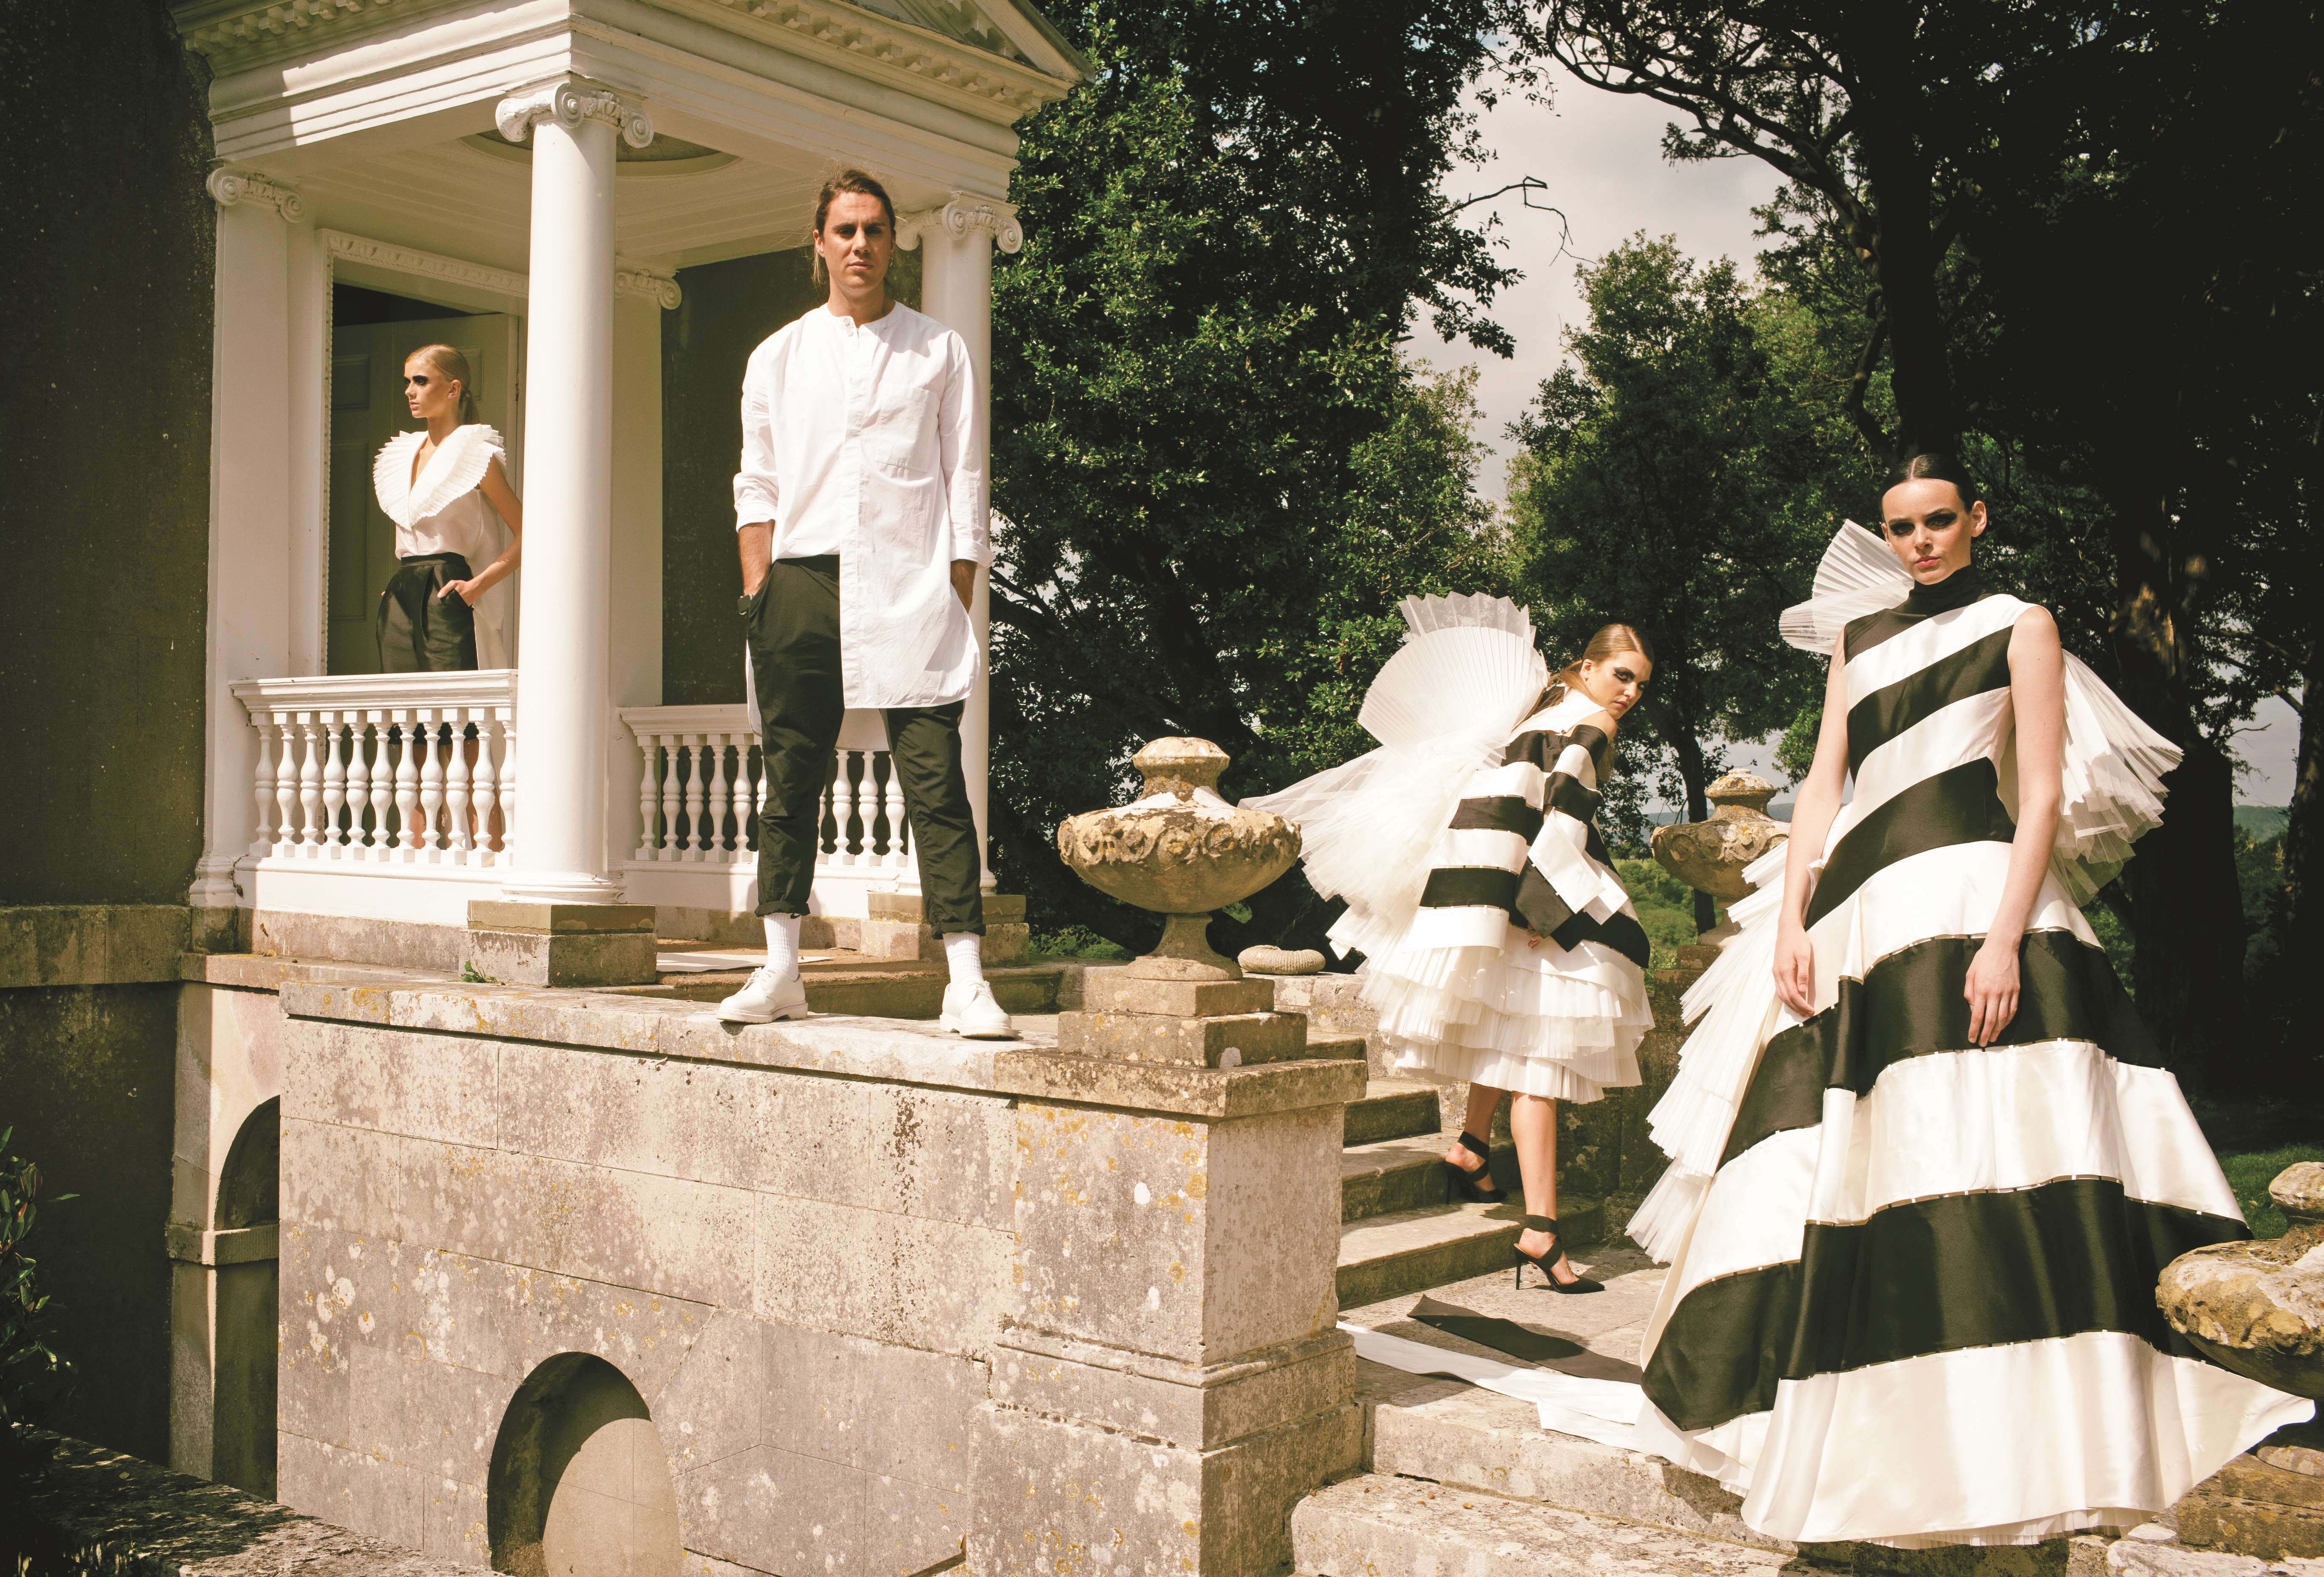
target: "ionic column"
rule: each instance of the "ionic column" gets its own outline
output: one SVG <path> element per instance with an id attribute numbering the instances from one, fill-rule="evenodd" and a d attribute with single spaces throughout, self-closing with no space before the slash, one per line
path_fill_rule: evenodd
<path id="1" fill-rule="evenodd" d="M 963 193 L 943 208 L 899 217 L 900 241 L 924 249 L 923 311 L 963 336 L 976 374 L 973 451 L 977 466 L 990 477 L 991 274 L 993 247 L 1013 254 L 1020 249 L 1023 238 L 1012 206 L 1001 199 Z M 990 752 L 990 662 L 982 666 L 962 718 L 963 768 L 975 819 L 985 890 L 993 890 L 994 882 L 984 857 L 989 825 L 987 810 Z M 981 576 L 970 611 L 979 650 L 989 653 L 989 577 Z"/>
<path id="2" fill-rule="evenodd" d="M 499 103 L 495 121 L 505 138 L 533 143 L 525 427 L 527 548 L 521 586 L 517 767 L 524 798 L 514 825 L 514 868 L 503 891 L 516 904 L 595 904 L 618 901 L 620 884 L 607 876 L 605 803 L 612 696 L 609 652 L 613 467 L 615 138 L 645 147 L 654 135 L 647 113 L 603 84 L 567 78 L 521 90 Z"/>
<path id="3" fill-rule="evenodd" d="M 234 872 L 254 836 L 250 784 L 256 760 L 256 736 L 231 687 L 236 681 L 291 672 L 292 390 L 300 385 L 293 363 L 290 230 L 304 216 L 299 194 L 256 173 L 220 169 L 206 183 L 218 209 L 215 277 L 212 450 L 213 512 L 209 531 L 203 852 L 189 897 L 198 945 L 233 945 L 235 912 L 244 900 Z"/>

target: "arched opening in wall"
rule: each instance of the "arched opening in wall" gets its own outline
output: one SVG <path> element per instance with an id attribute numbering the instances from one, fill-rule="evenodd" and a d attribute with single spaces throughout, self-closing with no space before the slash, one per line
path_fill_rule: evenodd
<path id="1" fill-rule="evenodd" d="M 215 1359 L 213 1395 L 213 1466 L 217 1480 L 271 1499 L 276 1487 L 276 1379 L 279 1342 L 277 1228 L 280 1178 L 280 1101 L 274 1098 L 255 1108 L 238 1130 L 219 1176 L 216 1210 Z"/>
<path id="2" fill-rule="evenodd" d="M 541 1363 L 512 1398 L 496 1438 L 488 1479 L 487 1523 L 493 1569 L 521 1577 L 677 1577 L 682 1555 L 676 1492 L 666 1456 L 642 1397 L 617 1368 L 595 1355 L 565 1352 Z"/>

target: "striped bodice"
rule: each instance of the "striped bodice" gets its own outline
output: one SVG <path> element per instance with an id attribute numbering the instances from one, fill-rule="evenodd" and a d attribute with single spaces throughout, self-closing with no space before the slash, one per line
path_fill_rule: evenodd
<path id="1" fill-rule="evenodd" d="M 1875 872 L 1895 862 L 1944 846 L 2014 838 L 2015 825 L 2002 798 L 1997 768 L 2010 715 L 2007 649 L 2015 621 L 2031 604 L 2006 595 L 1989 594 L 1937 612 L 1921 612 L 1908 603 L 1850 622 L 1844 634 L 1849 757 L 1856 791 L 1826 841 L 1827 859 L 1805 918 L 1810 926 L 1839 906 Z"/>

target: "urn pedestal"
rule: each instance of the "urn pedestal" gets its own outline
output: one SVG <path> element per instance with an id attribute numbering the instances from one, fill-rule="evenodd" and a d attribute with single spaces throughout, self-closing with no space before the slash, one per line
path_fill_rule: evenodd
<path id="1" fill-rule="evenodd" d="M 1277 817 L 1226 805 L 1213 787 L 1228 758 L 1207 741 L 1167 739 L 1139 752 L 1147 790 L 1133 805 L 1069 819 L 1058 832 L 1065 862 L 1101 890 L 1171 917 L 1156 950 L 1125 966 L 1087 973 L 1084 1010 L 1060 1016 L 1058 1049 L 1000 1053 L 994 1079 L 1018 1100 L 1017 1264 L 995 1350 L 966 1565 L 981 1576 L 1265 1577 L 1290 1570 L 1289 1511 L 1303 1496 L 1358 1466 L 1362 1435 L 1351 1344 L 1335 1326 L 1343 1110 L 1366 1085 L 1362 1060 L 1308 1060 L 1305 1015 L 1274 1012 L 1274 987 L 1213 952 L 1204 933 L 1209 910 L 1250 894 L 1286 871 L 1298 853 L 1298 833 Z"/>

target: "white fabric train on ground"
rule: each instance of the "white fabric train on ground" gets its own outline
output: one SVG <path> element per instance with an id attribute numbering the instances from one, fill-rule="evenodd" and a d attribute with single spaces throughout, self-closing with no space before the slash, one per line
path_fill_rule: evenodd
<path id="1" fill-rule="evenodd" d="M 1590 1101 L 1609 1086 L 1637 1084 L 1636 1047 L 1652 1021 L 1644 980 L 1647 940 L 1591 820 L 1610 751 L 1606 733 L 1586 723 L 1600 708 L 1580 691 L 1534 712 L 1549 678 L 1525 611 L 1495 597 L 1408 598 L 1402 610 L 1413 632 L 1372 684 L 1360 718 L 1383 745 L 1359 760 L 1250 803 L 1300 824 L 1310 884 L 1349 905 L 1329 938 L 1341 954 L 1364 954 L 1364 992 L 1403 1068 L 1542 1096 Z"/>
<path id="2" fill-rule="evenodd" d="M 1387 1334 L 1343 1321 L 1337 1327 L 1351 1335 L 1358 1357 L 1416 1375 L 1443 1375 L 1536 1405 L 1541 1429 L 1626 1449 L 1641 1449 L 1635 1426 L 1644 1397 L 1636 1383 L 1589 1379 L 1505 1360 L 1468 1354 Z"/>
<path id="3" fill-rule="evenodd" d="M 1776 1000 L 1771 973 L 1787 850 L 1749 868 L 1757 890 L 1730 911 L 1743 927 L 1683 1003 L 1696 1028 L 1649 1126 L 1672 1164 L 1631 1222 L 1631 1235 L 1671 1267 L 1644 1342 L 1644 1445 L 1740 1493 L 1752 1527 L 1800 1541 L 2010 1544 L 2144 1519 L 2310 1404 L 2208 1365 L 2174 1338 L 2153 1307 L 2154 1274 L 2177 1251 L 2243 1233 L 2234 1195 L 2078 908 L 2160 816 L 2163 775 L 2178 755 L 2070 658 L 2061 831 L 2020 950 L 2021 1002 L 1999 1044 L 1969 1047 L 1962 981 L 2006 885 L 2015 793 L 2006 645 L 2027 604 L 1985 592 L 1971 570 L 1919 593 L 1868 535 L 1850 525 L 1826 555 L 1814 601 L 1785 613 L 1786 637 L 1821 649 L 1844 637 L 1853 794 L 1829 834 L 1803 917 L 1815 955 L 1815 1014 L 1804 1021 Z"/>

